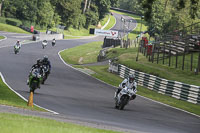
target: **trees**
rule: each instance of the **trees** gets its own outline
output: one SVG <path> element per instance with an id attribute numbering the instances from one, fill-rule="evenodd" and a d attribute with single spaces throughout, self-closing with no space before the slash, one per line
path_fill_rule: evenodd
<path id="1" fill-rule="evenodd" d="M 196 9 L 195 7 L 200 4 L 200 2 L 195 3 L 192 3 L 193 0 L 183 0 L 185 1 L 179 0 L 180 1 L 172 0 L 144 0 L 143 7 L 145 11 L 144 13 L 145 15 L 145 20 L 146 20 L 149 27 L 149 31 L 151 31 L 153 28 L 155 34 L 164 34 L 168 32 L 172 32 L 172 31 L 181 29 L 186 26 L 190 25 L 195 22 L 198 21 L 199 21 L 198 14 L 200 14 L 198 8 Z"/>
<path id="2" fill-rule="evenodd" d="M 109 12 L 110 5 L 111 3 L 110 1 L 114 4 L 119 0 L 31 0 L 4 0 L 4 3 L 2 7 L 2 16 L 6 17 L 15 18 L 22 20 L 24 24 L 25 23 L 34 24 L 42 26 L 42 27 L 53 26 L 60 24 L 65 25 L 68 29 L 71 25 L 75 28 L 85 27 L 88 28 L 90 24 L 97 24 L 99 20 L 103 19 L 105 15 Z M 3 0 L 0 0 L 0 8 L 2 4 Z M 1 13 L 1 7 L 0 9 L 0 15 Z"/>
<path id="3" fill-rule="evenodd" d="M 143 13 L 142 4 L 142 0 L 119 0 L 119 7 L 118 5 L 119 8 L 131 11 L 136 12 L 138 14 L 142 14 Z"/>

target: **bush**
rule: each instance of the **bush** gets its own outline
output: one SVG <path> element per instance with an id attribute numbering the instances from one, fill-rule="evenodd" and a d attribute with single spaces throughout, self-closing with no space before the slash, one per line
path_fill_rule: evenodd
<path id="1" fill-rule="evenodd" d="M 5 25 L 6 21 L 6 18 L 2 17 L 0 17 L 0 23 L 4 23 Z"/>
<path id="2" fill-rule="evenodd" d="M 6 18 L 6 23 L 14 26 L 19 26 L 23 23 L 21 21 L 16 19 L 10 18 Z"/>

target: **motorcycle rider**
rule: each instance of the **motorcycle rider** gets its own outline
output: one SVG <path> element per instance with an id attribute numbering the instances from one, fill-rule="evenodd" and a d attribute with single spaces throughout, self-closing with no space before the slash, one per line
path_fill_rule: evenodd
<path id="1" fill-rule="evenodd" d="M 15 46 L 19 47 L 19 50 L 21 48 L 21 44 L 19 40 L 18 39 L 15 45 Z"/>
<path id="2" fill-rule="evenodd" d="M 44 73 L 44 70 L 42 64 L 42 60 L 41 59 L 37 59 L 37 63 L 33 65 L 30 72 L 28 81 L 27 80 L 27 84 L 28 86 L 29 82 L 31 83 L 32 82 L 32 78 L 29 78 L 31 77 L 32 73 L 35 69 L 39 70 L 38 74 L 39 72 L 39 77 L 43 77 Z M 38 88 L 40 88 L 40 78 L 37 78 L 38 84 Z M 30 79 L 30 82 L 29 80 Z"/>
<path id="3" fill-rule="evenodd" d="M 115 93 L 115 99 L 119 93 L 122 89 L 123 88 L 126 86 L 127 88 L 135 90 L 136 88 L 137 90 L 137 84 L 135 80 L 135 76 L 133 74 L 129 75 L 130 76 L 126 79 L 124 79 Z M 131 98 L 131 100 L 135 99 L 136 97 L 136 95 L 133 95 Z"/>
<path id="4" fill-rule="evenodd" d="M 42 65 L 47 65 L 49 68 L 49 74 L 51 70 L 51 64 L 49 60 L 48 61 L 48 57 L 49 56 L 45 55 L 42 60 Z"/>
<path id="5" fill-rule="evenodd" d="M 54 46 L 56 42 L 55 37 L 52 42 L 52 46 Z"/>

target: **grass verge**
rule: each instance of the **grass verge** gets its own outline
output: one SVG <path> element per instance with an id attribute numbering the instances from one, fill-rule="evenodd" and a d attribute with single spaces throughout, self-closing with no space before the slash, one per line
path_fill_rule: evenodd
<path id="1" fill-rule="evenodd" d="M 103 26 L 107 23 L 107 22 L 109 19 L 111 15 L 109 14 L 108 14 L 104 17 L 105 18 L 100 21 L 102 27 Z"/>
<path id="2" fill-rule="evenodd" d="M 42 111 L 46 111 L 43 109 L 39 108 L 35 106 L 32 108 L 33 107 L 29 107 L 27 106 L 27 102 L 22 99 L 18 96 L 5 85 L 2 80 L 0 76 L 0 104 L 5 105 L 7 105 L 17 107 L 28 109 Z"/>
<path id="3" fill-rule="evenodd" d="M 42 118 L 37 117 L 27 116 L 18 115 L 14 114 L 0 113 L 0 117 L 1 121 L 0 124 L 0 128 L 2 133 L 27 133 L 25 132 L 32 133 L 118 133 L 114 131 L 112 131 L 99 129 L 86 127 L 84 126 L 77 125 L 63 122 L 60 122 L 53 120 Z"/>
<path id="4" fill-rule="evenodd" d="M 0 31 L 12 32 L 19 33 L 32 34 L 30 33 L 25 31 L 20 28 L 16 27 L 17 26 L 13 26 L 6 24 L 0 23 Z"/>
<path id="5" fill-rule="evenodd" d="M 101 45 L 104 43 L 102 42 L 91 42 L 93 43 L 84 44 L 86 45 L 77 46 L 77 47 L 65 50 L 64 51 L 60 53 L 64 60 L 65 61 L 66 61 L 70 64 L 86 64 L 90 63 L 97 62 L 97 54 L 98 56 L 100 49 L 101 51 Z"/>
<path id="6" fill-rule="evenodd" d="M 118 48 L 114 48 L 116 49 L 110 49 L 107 54 L 107 58 L 112 58 L 117 57 L 118 59 L 117 63 L 123 64 L 124 65 L 135 70 L 141 71 L 146 73 L 150 74 L 163 78 L 170 80 L 173 80 L 189 84 L 197 85 L 200 86 L 200 75 L 195 75 L 194 72 L 189 71 L 185 71 L 178 69 L 177 69 L 174 67 L 170 67 L 161 63 L 158 64 L 156 63 L 149 62 L 147 58 L 141 54 L 140 53 L 138 57 L 138 61 L 136 61 L 137 53 L 137 48 L 130 48 L 126 50 L 127 49 Z"/>
<path id="7" fill-rule="evenodd" d="M 139 86 L 138 85 L 138 90 L 137 94 L 154 100 L 157 101 L 170 105 L 177 108 L 182 109 L 195 114 L 200 115 L 200 106 L 195 104 L 190 103 L 185 101 L 179 100 L 166 95 L 160 94 L 155 91 L 150 90 L 146 88 Z M 108 66 L 73 66 L 75 67 L 91 69 L 93 71 L 97 73 L 90 75 L 105 82 L 112 85 L 117 87 L 122 81 L 123 79 L 116 75 L 108 72 Z"/>
<path id="8" fill-rule="evenodd" d="M 106 27 L 105 26 L 104 30 L 108 30 L 114 26 L 116 22 L 115 17 L 111 15 L 110 16 L 110 21 Z"/>
<path id="9" fill-rule="evenodd" d="M 6 38 L 4 36 L 0 36 L 0 40 Z"/>

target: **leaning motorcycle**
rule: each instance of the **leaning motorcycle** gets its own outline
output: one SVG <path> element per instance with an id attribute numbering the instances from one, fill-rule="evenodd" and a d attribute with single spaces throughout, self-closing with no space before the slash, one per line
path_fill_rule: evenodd
<path id="1" fill-rule="evenodd" d="M 44 73 L 44 75 L 41 83 L 44 84 L 44 83 L 48 77 L 49 73 L 50 75 L 50 70 L 49 65 L 43 65 Z"/>
<path id="2" fill-rule="evenodd" d="M 20 46 L 15 45 L 14 48 L 14 53 L 17 54 L 19 52 Z"/>
<path id="3" fill-rule="evenodd" d="M 123 110 L 126 104 L 127 105 L 128 104 L 132 97 L 132 96 L 136 94 L 137 90 L 138 89 L 133 88 L 135 89 L 131 89 L 124 86 L 124 88 L 122 88 L 122 89 L 116 97 L 115 100 L 115 108 L 120 109 L 118 110 Z"/>
<path id="4" fill-rule="evenodd" d="M 28 83 L 30 88 L 30 92 L 33 92 L 33 94 L 38 87 L 39 89 L 39 86 L 37 86 L 41 83 L 40 82 L 42 79 L 41 75 L 39 74 L 39 70 L 38 69 L 34 69 L 31 73 L 30 77 L 29 75 L 29 79 Z"/>
<path id="5" fill-rule="evenodd" d="M 48 44 L 47 40 L 43 40 L 42 43 L 42 48 L 44 49 L 47 45 Z"/>

